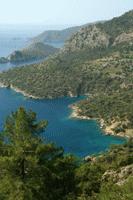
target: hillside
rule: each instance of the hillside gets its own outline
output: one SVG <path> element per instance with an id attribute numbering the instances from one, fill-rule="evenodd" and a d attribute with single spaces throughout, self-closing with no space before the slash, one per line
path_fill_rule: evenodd
<path id="1" fill-rule="evenodd" d="M 48 122 L 45 120 L 38 120 L 36 113 L 31 110 L 25 110 L 22 106 L 16 111 L 11 113 L 7 118 L 0 133 L 0 168 L 1 172 L 0 177 L 1 178 L 0 185 L 0 194 L 1 200 L 21 200 L 88 200 L 132 200 L 133 194 L 133 140 L 131 139 L 123 144 L 121 145 L 113 145 L 109 150 L 98 155 L 88 156 L 84 159 L 76 158 L 74 155 L 66 154 L 62 147 L 58 147 L 53 144 L 46 142 L 44 137 L 42 135 L 47 128 Z M 4 142 L 6 138 L 8 142 Z"/>
<path id="2" fill-rule="evenodd" d="M 6 58 L 2 58 L 1 57 L 0 62 L 11 62 L 13 63 L 22 62 L 36 60 L 42 59 L 54 54 L 59 51 L 57 50 L 59 49 L 52 47 L 52 46 L 41 43 L 37 42 L 39 43 L 33 43 L 28 46 L 25 48 L 24 49 L 15 51 L 12 53 Z"/>
<path id="3" fill-rule="evenodd" d="M 91 94 L 96 101 L 87 99 L 85 103 L 81 103 L 80 110 L 81 108 L 81 115 L 86 115 L 99 120 L 104 119 L 104 130 L 106 131 L 107 126 L 111 127 L 111 134 L 117 133 L 124 135 L 133 136 L 132 106 L 133 76 L 133 10 L 121 16 L 106 22 L 84 27 L 72 36 L 66 44 L 63 50 L 60 51 L 59 54 L 54 56 L 43 63 L 26 67 L 18 68 L 0 74 L 0 82 L 6 86 L 12 87 L 27 96 L 32 96 L 36 98 L 52 98 L 64 96 L 74 96 L 87 94 Z M 113 129 L 112 125 L 117 124 Z M 93 114 L 93 116 L 89 116 Z"/>
<path id="4" fill-rule="evenodd" d="M 83 27 L 69 39 L 65 45 L 64 52 L 80 51 L 84 49 L 88 49 L 103 48 L 107 48 L 111 46 L 115 46 L 119 44 L 127 42 L 129 43 L 133 41 L 133 11 L 130 11 L 119 17 L 113 18 L 113 19 L 109 21 L 105 21 L 104 23 L 91 24 L 93 25 Z"/>
<path id="5" fill-rule="evenodd" d="M 62 30 L 53 30 L 45 31 L 39 35 L 32 39 L 32 42 L 40 42 L 45 44 L 46 43 L 63 43 L 67 40 L 82 27 L 78 26 L 74 26 L 76 27 L 72 27 Z"/>
<path id="6" fill-rule="evenodd" d="M 51 30 L 45 31 L 37 36 L 31 39 L 33 40 L 30 40 L 34 43 L 35 42 L 40 42 L 46 44 L 46 43 L 50 43 L 51 45 L 58 44 L 58 43 L 63 45 L 66 41 L 70 39 L 73 35 L 83 27 L 85 27 L 93 24 L 97 24 L 100 22 L 92 22 L 94 23 L 90 23 L 79 26 L 75 26 L 71 27 L 61 30 Z M 102 24 L 105 21 L 101 21 Z"/>

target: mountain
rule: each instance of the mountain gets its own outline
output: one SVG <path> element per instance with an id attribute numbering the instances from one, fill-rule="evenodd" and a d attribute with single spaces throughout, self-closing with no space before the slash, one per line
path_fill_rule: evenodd
<path id="1" fill-rule="evenodd" d="M 34 42 L 38 42 L 45 43 L 43 44 L 49 43 L 54 45 L 55 44 L 57 45 L 58 43 L 62 45 L 63 46 L 65 42 L 71 38 L 73 34 L 74 34 L 78 31 L 83 27 L 84 27 L 88 26 L 92 24 L 96 24 L 99 22 L 93 22 L 95 23 L 90 23 L 79 26 L 70 27 L 62 30 L 51 30 L 45 31 L 39 35 L 31 39 L 33 40 L 30 41 Z M 103 23 L 103 21 L 100 22 Z"/>
<path id="2" fill-rule="evenodd" d="M 119 17 L 113 18 L 112 20 L 102 23 L 92 24 L 91 26 L 87 26 L 83 27 L 68 40 L 65 46 L 64 52 L 65 51 L 76 51 L 86 49 L 102 48 L 106 48 L 111 46 L 115 46 L 122 43 L 127 42 L 131 42 L 132 44 L 133 38 L 133 11 L 130 11 Z"/>
<path id="3" fill-rule="evenodd" d="M 27 96 L 32 96 L 36 98 L 53 98 L 65 96 L 73 96 L 91 94 L 92 98 L 88 98 L 84 101 L 76 105 L 79 111 L 78 115 L 96 119 L 100 122 L 104 130 L 111 134 L 126 135 L 129 137 L 133 135 L 133 91 L 133 44 L 133 11 L 130 11 L 121 16 L 105 22 L 91 25 L 84 27 L 74 34 L 66 43 L 64 47 L 58 54 L 53 56 L 43 63 L 32 65 L 28 67 L 16 68 L 0 74 L 0 81 L 3 85 L 11 87 L 21 92 Z"/>
<path id="4" fill-rule="evenodd" d="M 77 26 L 69 28 L 62 30 L 53 30 L 45 31 L 31 40 L 34 42 L 50 43 L 63 43 L 67 40 L 76 32 L 82 27 L 80 26 Z"/>
<path id="5" fill-rule="evenodd" d="M 78 51 L 90 48 L 91 49 L 108 47 L 109 45 L 109 35 L 107 34 L 99 28 L 98 27 L 97 25 L 92 25 L 90 26 L 84 27 L 80 29 L 77 33 L 73 34 L 73 36 L 66 42 L 65 47 L 63 50 L 66 52 L 71 52 Z"/>
<path id="6" fill-rule="evenodd" d="M 70 39 L 71 36 L 83 27 L 91 25 L 92 23 L 88 23 L 90 24 L 84 24 L 86 25 L 72 27 L 62 30 L 53 30 L 45 31 L 31 40 L 31 44 L 25 48 L 24 49 L 15 51 L 8 56 L 9 57 L 1 57 L 0 59 L 0 63 L 15 62 L 22 62 L 35 60 L 42 59 L 50 55 L 52 55 L 56 52 L 58 52 L 59 48 L 61 48 L 68 39 Z M 97 24 L 98 22 L 93 23 L 93 24 Z"/>
<path id="7" fill-rule="evenodd" d="M 49 45 L 47 45 L 39 42 L 37 43 L 33 43 L 31 44 L 27 47 L 21 50 L 14 51 L 14 52 L 10 54 L 7 58 L 2 58 L 0 59 L 1 61 L 0 60 L 1 64 L 3 62 L 11 62 L 13 63 L 22 62 L 36 60 L 42 59 L 54 54 L 59 51 L 58 50 L 58 49 L 53 47 Z"/>

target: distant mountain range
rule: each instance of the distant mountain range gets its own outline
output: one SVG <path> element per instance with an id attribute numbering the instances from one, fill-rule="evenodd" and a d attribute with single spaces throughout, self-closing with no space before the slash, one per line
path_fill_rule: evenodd
<path id="1" fill-rule="evenodd" d="M 33 40 L 30 41 L 35 42 L 49 43 L 53 44 L 51 43 L 62 43 L 62 44 L 64 43 L 71 38 L 72 35 L 78 31 L 83 27 L 85 27 L 93 24 L 97 24 L 99 22 L 92 22 L 94 23 L 90 23 L 79 26 L 75 26 L 71 27 L 61 30 L 51 30 L 45 31 L 39 35 L 31 39 Z M 101 23 L 103 22 L 105 21 L 101 21 Z"/>
<path id="2" fill-rule="evenodd" d="M 111 133 L 133 136 L 133 90 L 133 9 L 123 15 L 112 19 L 103 23 L 94 24 L 82 27 L 77 32 L 72 34 L 72 35 L 65 44 L 64 48 L 60 50 L 58 54 L 54 55 L 46 61 L 42 63 L 20 68 L 16 68 L 0 74 L 0 81 L 3 85 L 14 88 L 21 91 L 24 95 L 36 98 L 53 98 L 65 96 L 74 96 L 88 94 L 92 94 L 93 99 L 84 101 L 77 105 L 80 109 L 79 115 L 98 119 L 99 121 L 103 119 L 104 130 L 109 126 L 111 130 Z"/>
<path id="3" fill-rule="evenodd" d="M 81 28 L 81 26 L 76 26 L 78 27 L 73 27 L 62 30 L 54 30 L 46 31 L 32 39 L 30 41 L 31 44 L 29 45 L 25 48 L 24 49 L 15 51 L 8 56 L 6 57 L 1 57 L 0 59 L 0 63 L 15 62 L 15 63 L 19 62 L 23 62 L 35 60 L 42 59 L 54 54 L 56 52 L 58 52 L 58 49 L 54 46 L 48 44 L 48 43 L 52 44 L 53 43 L 58 43 L 63 45 L 71 36 Z"/>
<path id="4" fill-rule="evenodd" d="M 81 29 L 83 27 L 85 27 L 91 25 L 92 23 L 88 23 L 90 24 L 84 24 L 86 25 L 72 27 L 61 30 L 53 30 L 45 31 L 39 35 L 35 37 L 30 40 L 30 45 L 29 45 L 25 48 L 21 50 L 17 50 L 10 54 L 9 56 L 0 58 L 0 63 L 4 63 L 11 62 L 15 63 L 20 62 L 24 62 L 28 61 L 39 60 L 48 57 L 48 56 L 58 52 L 57 45 L 58 47 L 58 48 L 64 46 L 64 43 L 70 39 L 73 35 L 75 33 Z M 99 22 L 96 22 L 92 24 L 96 24 Z"/>
<path id="5" fill-rule="evenodd" d="M 49 43 L 55 42 L 53 43 L 59 42 L 63 43 L 70 38 L 73 34 L 79 30 L 80 30 L 81 26 L 74 26 L 76 27 L 72 27 L 62 30 L 53 30 L 45 31 L 36 37 L 32 39 L 32 42 L 38 42 L 47 43 L 51 42 Z"/>

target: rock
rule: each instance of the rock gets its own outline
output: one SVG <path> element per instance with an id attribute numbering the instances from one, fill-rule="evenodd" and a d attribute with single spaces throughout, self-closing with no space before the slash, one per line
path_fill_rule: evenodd
<path id="1" fill-rule="evenodd" d="M 100 47 L 100 48 L 104 47 L 108 47 L 109 43 L 109 36 L 105 33 L 100 30 L 96 25 L 92 25 L 92 26 L 85 27 L 80 30 L 75 34 L 74 34 L 71 38 L 66 44 L 63 51 L 66 52 L 72 51 L 71 52 L 80 50 L 88 48 L 88 49 L 92 49 Z"/>
<path id="2" fill-rule="evenodd" d="M 83 159 L 87 162 L 95 162 L 96 161 L 96 157 L 88 156 L 87 156 Z"/>
<path id="3" fill-rule="evenodd" d="M 129 32 L 131 33 L 123 33 L 121 34 L 117 37 L 116 38 L 113 44 L 113 46 L 114 46 L 121 43 L 127 42 L 131 42 L 133 45 L 133 32 Z"/>
<path id="4" fill-rule="evenodd" d="M 118 185 L 122 185 L 129 177 L 133 176 L 133 164 L 129 165 L 125 167 L 119 168 L 121 169 L 117 171 L 111 170 L 106 171 L 103 175 L 102 178 L 103 181 L 109 181 L 111 180 Z"/>

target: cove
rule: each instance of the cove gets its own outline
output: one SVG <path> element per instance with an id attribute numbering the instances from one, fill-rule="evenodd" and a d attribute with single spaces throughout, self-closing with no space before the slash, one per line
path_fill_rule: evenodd
<path id="1" fill-rule="evenodd" d="M 72 119 L 69 117 L 71 113 L 71 108 L 70 110 L 69 105 L 85 97 L 76 97 L 72 98 L 68 97 L 50 100 L 39 100 L 29 99 L 20 94 L 10 89 L 4 88 L 0 88 L 0 129 L 2 130 L 4 122 L 6 118 L 12 111 L 16 111 L 18 107 L 22 106 L 29 110 L 30 109 L 37 113 L 37 119 L 46 119 L 49 123 L 47 128 L 44 134 L 43 133 L 44 139 L 48 142 L 53 142 L 57 145 L 63 147 L 66 153 L 71 153 L 77 156 L 83 157 L 87 155 L 95 154 L 99 153 L 108 149 L 110 145 L 115 144 L 122 144 L 125 140 L 121 138 L 112 136 L 105 136 L 100 129 L 99 125 L 95 121 L 91 120 L 90 121 L 86 120 Z"/>

